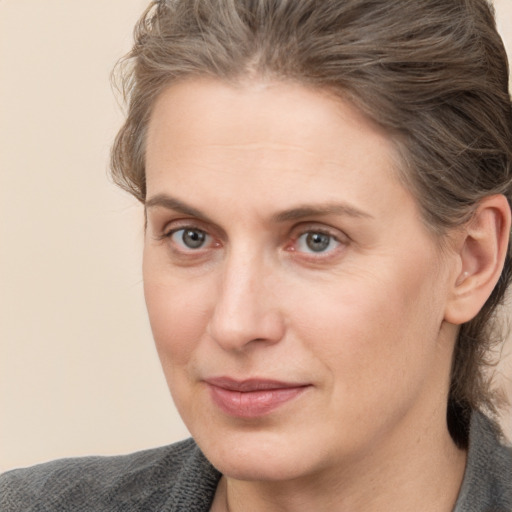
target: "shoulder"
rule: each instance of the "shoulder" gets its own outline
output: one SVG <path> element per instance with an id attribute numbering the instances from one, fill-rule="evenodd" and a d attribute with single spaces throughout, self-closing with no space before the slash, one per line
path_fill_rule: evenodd
<path id="1" fill-rule="evenodd" d="M 512 511 L 512 448 L 502 443 L 492 422 L 480 413 L 474 412 L 471 421 L 468 457 L 464 479 L 455 512 L 479 512 L 483 511 L 504 512 Z"/>
<path id="2" fill-rule="evenodd" d="M 189 439 L 172 445 L 117 457 L 92 457 L 59 460 L 24 469 L 13 470 L 0 476 L 0 509 L 4 512 L 27 511 L 69 511 L 73 510 L 92 511 L 181 510 L 207 510 L 212 498 L 220 475 L 205 458 L 193 440 Z"/>

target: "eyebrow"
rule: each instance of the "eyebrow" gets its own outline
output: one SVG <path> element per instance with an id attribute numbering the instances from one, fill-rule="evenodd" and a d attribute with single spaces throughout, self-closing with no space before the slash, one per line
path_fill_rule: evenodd
<path id="1" fill-rule="evenodd" d="M 331 215 L 341 215 L 356 218 L 370 219 L 374 217 L 368 213 L 354 207 L 348 204 L 333 202 L 331 203 L 316 205 L 303 205 L 277 213 L 271 218 L 276 222 L 282 222 L 300 220 L 307 217 L 319 217 Z"/>
<path id="2" fill-rule="evenodd" d="M 210 219 L 201 211 L 177 199 L 165 194 L 158 194 L 145 202 L 145 210 L 157 207 L 163 208 L 174 211 L 206 221 L 210 221 Z"/>
<path id="3" fill-rule="evenodd" d="M 279 212 L 273 215 L 271 219 L 273 222 L 280 223 L 300 220 L 309 217 L 319 217 L 331 215 L 341 215 L 355 218 L 370 219 L 374 218 L 372 215 L 346 203 L 331 202 L 329 203 L 300 205 L 296 207 Z M 166 194 L 158 194 L 145 202 L 145 208 L 148 209 L 159 207 L 171 210 L 206 221 L 211 221 L 208 216 L 199 210 L 175 198 Z"/>

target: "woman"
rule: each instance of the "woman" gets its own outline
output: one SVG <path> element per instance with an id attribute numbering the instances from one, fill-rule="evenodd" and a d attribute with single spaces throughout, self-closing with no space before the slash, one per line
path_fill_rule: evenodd
<path id="1" fill-rule="evenodd" d="M 130 103 L 128 117 L 113 147 L 112 169 L 115 180 L 145 205 L 144 288 L 152 330 L 171 393 L 193 439 L 172 446 L 124 457 L 60 461 L 3 476 L 2 510 L 270 510 L 501 510 L 512 509 L 512 457 L 492 419 L 497 407 L 485 377 L 485 357 L 495 337 L 493 317 L 511 279 L 510 241 L 512 182 L 512 117 L 505 52 L 485 0 L 449 1 L 179 0 L 153 3 L 140 21 L 124 78 Z"/>

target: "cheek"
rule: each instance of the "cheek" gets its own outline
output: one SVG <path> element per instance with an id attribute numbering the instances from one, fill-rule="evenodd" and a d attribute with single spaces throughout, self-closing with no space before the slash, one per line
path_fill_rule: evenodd
<path id="1" fill-rule="evenodd" d="M 199 291 L 192 281 L 180 280 L 172 277 L 169 272 L 160 272 L 151 265 L 151 261 L 145 260 L 144 265 L 144 293 L 151 327 L 156 346 L 165 371 L 167 372 L 171 366 L 175 367 L 187 364 L 205 331 L 209 315 L 207 288 L 203 284 Z"/>
<path id="2" fill-rule="evenodd" d="M 420 258 L 415 264 L 398 262 L 394 265 L 384 265 L 379 273 L 376 268 L 374 272 L 355 272 L 339 281 L 322 287 L 314 294 L 310 288 L 308 300 L 297 300 L 295 307 L 296 324 L 306 339 L 310 340 L 309 349 L 330 366 L 333 378 L 346 387 L 360 386 L 364 379 L 371 386 L 375 380 L 389 379 L 399 383 L 406 373 L 428 371 L 428 364 L 435 355 L 437 339 L 443 316 L 443 309 L 432 263 Z M 404 272 L 403 268 L 424 269 L 419 271 Z"/>

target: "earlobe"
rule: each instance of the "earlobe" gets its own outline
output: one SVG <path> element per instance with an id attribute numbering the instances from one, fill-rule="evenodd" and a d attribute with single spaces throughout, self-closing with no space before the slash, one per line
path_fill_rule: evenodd
<path id="1" fill-rule="evenodd" d="M 481 200 L 472 218 L 463 229 L 457 250 L 459 261 L 458 269 L 454 281 L 445 313 L 445 320 L 451 323 L 459 325 L 473 319 L 483 306 L 494 288 L 501 274 L 506 254 L 508 249 L 511 221 L 511 212 L 507 199 L 502 195 L 492 195 Z"/>

